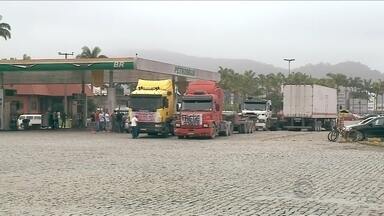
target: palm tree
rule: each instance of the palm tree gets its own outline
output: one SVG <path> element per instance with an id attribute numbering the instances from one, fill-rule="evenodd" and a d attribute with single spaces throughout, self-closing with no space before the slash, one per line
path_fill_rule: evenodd
<path id="1" fill-rule="evenodd" d="M 11 32 L 10 34 L 11 28 L 11 26 L 10 25 L 6 23 L 2 23 L 0 22 L 0 37 L 2 37 L 6 40 L 11 38 Z M 0 20 L 1 22 L 2 17 L 0 14 Z"/>
<path id="2" fill-rule="evenodd" d="M 89 47 L 85 46 L 83 48 L 82 46 L 82 51 L 80 55 L 77 56 L 77 58 L 106 58 L 108 57 L 104 55 L 100 55 L 101 51 L 102 50 L 98 47 L 97 46 L 93 48 L 93 50 L 92 51 Z"/>
<path id="3" fill-rule="evenodd" d="M 346 75 L 338 73 L 339 74 L 329 73 L 325 75 L 327 76 L 334 80 L 335 84 L 336 84 L 336 88 L 339 93 L 340 90 L 340 86 L 347 87 L 348 85 L 348 79 Z"/>
<path id="4" fill-rule="evenodd" d="M 92 49 L 94 50 L 91 50 L 88 46 L 84 46 L 83 45 L 81 54 L 76 56 L 76 58 L 108 58 L 108 57 L 104 55 L 100 55 L 101 51 L 101 49 L 97 46 Z M 98 74 L 102 76 L 103 72 L 99 71 L 93 71 L 92 74 Z M 94 84 L 91 84 L 91 90 L 93 93 L 93 88 Z M 101 83 L 97 84 L 96 85 L 96 86 L 101 85 Z"/>
<path id="5" fill-rule="evenodd" d="M 381 95 L 381 109 L 379 110 L 383 111 L 384 101 L 384 80 L 383 82 L 380 78 L 379 80 L 374 82 L 372 86 L 373 92 L 374 90 L 376 100 L 375 101 L 376 111 L 378 111 L 378 96 Z"/>
<path id="6" fill-rule="evenodd" d="M 372 80 L 370 79 L 366 80 L 368 79 L 364 79 L 363 82 L 363 86 L 362 90 L 368 93 L 371 93 L 372 91 Z"/>
<path id="7" fill-rule="evenodd" d="M 331 88 L 335 88 L 336 85 L 334 80 L 330 78 L 318 78 L 320 79 L 315 79 L 314 82 L 316 84 L 329 87 Z"/>

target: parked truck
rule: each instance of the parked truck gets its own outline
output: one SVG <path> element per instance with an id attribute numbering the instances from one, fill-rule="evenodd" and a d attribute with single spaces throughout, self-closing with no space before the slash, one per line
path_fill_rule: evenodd
<path id="1" fill-rule="evenodd" d="M 318 85 L 283 85 L 283 115 L 285 123 L 284 128 L 291 130 L 305 129 L 318 131 L 322 128 L 331 129 L 333 123 L 337 117 L 337 90 L 332 88 Z"/>
<path id="2" fill-rule="evenodd" d="M 272 106 L 271 101 L 271 100 L 262 99 L 253 97 L 247 97 L 243 103 L 241 105 L 241 111 L 242 115 L 254 120 L 255 124 L 255 128 L 258 129 L 266 130 L 271 129 Z"/>
<path id="3" fill-rule="evenodd" d="M 175 95 L 172 80 L 145 80 L 139 79 L 136 89 L 131 93 L 129 101 L 129 109 L 130 118 L 137 115 L 138 121 L 138 125 L 140 133 L 146 133 L 149 135 L 160 135 L 165 137 L 174 132 L 173 125 L 175 110 Z"/>
<path id="4" fill-rule="evenodd" d="M 222 114 L 224 106 L 224 95 L 223 91 L 215 81 L 209 81 L 198 80 L 189 82 L 185 95 L 182 98 L 182 103 L 180 112 L 177 120 L 175 124 L 175 133 L 179 138 L 192 137 L 205 137 L 214 138 L 220 134 L 227 136 L 231 135 L 233 128 L 231 121 L 224 120 Z"/>
<path id="5" fill-rule="evenodd" d="M 251 118 L 246 115 L 243 115 L 241 112 L 240 114 L 234 111 L 223 111 L 223 118 L 226 122 L 227 121 L 231 122 L 232 126 L 230 132 L 236 131 L 239 133 L 252 133 L 256 130 L 255 123 L 257 119 L 258 118 L 253 118 L 253 115 Z"/>

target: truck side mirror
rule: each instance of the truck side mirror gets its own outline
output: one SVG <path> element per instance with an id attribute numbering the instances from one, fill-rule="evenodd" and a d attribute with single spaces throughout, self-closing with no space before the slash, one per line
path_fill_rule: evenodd
<path id="1" fill-rule="evenodd" d="M 215 108 L 217 112 L 218 111 L 220 110 L 220 105 L 219 104 L 215 104 Z"/>

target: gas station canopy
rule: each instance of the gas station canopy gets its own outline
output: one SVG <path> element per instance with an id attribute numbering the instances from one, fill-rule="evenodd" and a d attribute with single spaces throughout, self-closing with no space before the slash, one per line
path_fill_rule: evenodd
<path id="1" fill-rule="evenodd" d="M 139 78 L 144 79 L 169 79 L 175 77 L 181 77 L 186 80 L 197 79 L 220 81 L 220 73 L 192 68 L 139 58 L 127 58 L 104 58 L 82 59 L 47 59 L 25 60 L 0 60 L 0 84 L 48 84 L 71 83 L 91 83 L 93 79 L 92 75 L 96 72 L 100 73 L 104 82 L 109 82 L 111 81 L 119 83 L 136 82 Z"/>

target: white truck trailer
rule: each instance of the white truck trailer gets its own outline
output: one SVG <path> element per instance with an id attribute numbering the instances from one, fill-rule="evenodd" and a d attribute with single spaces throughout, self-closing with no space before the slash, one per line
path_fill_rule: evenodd
<path id="1" fill-rule="evenodd" d="M 318 85 L 283 85 L 283 114 L 285 122 L 285 128 L 289 130 L 296 130 L 305 129 L 319 131 L 323 128 L 330 130 L 337 117 L 337 90 L 332 88 Z"/>

